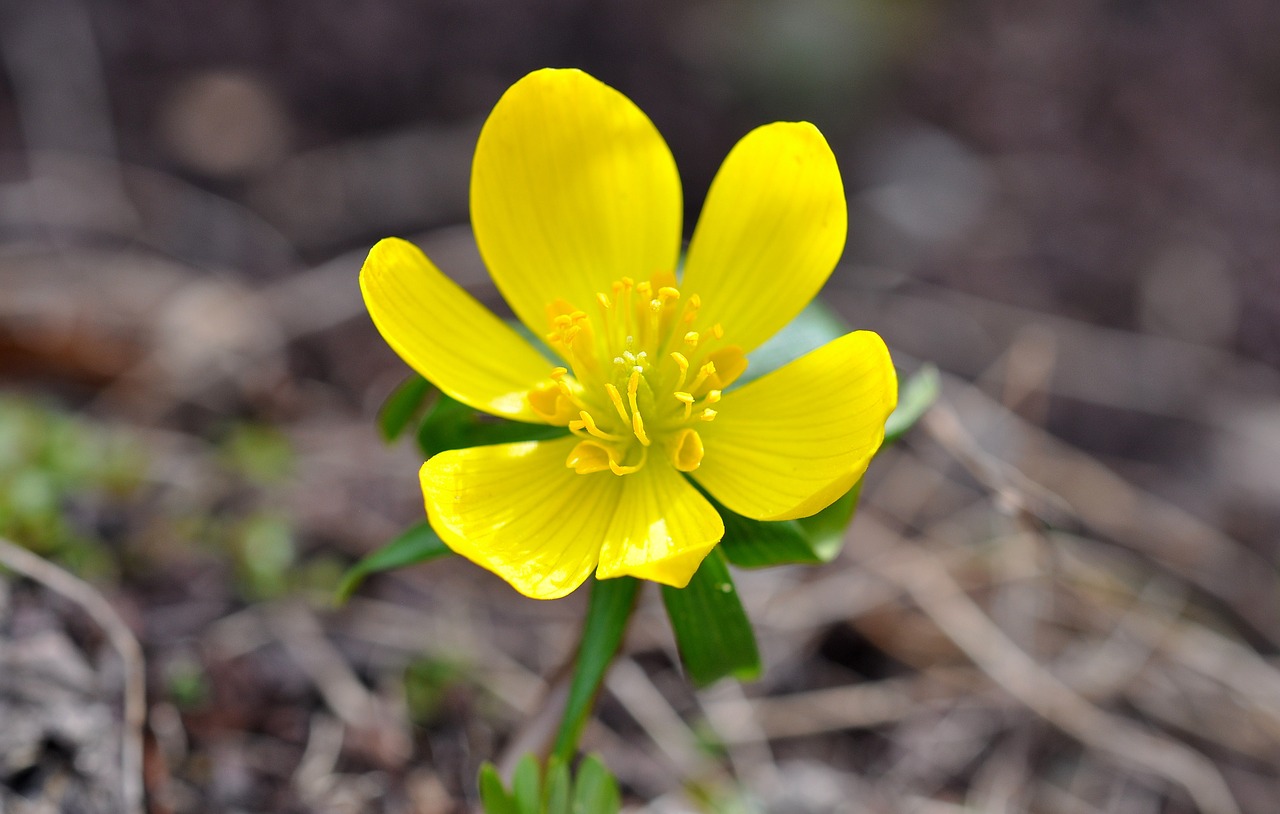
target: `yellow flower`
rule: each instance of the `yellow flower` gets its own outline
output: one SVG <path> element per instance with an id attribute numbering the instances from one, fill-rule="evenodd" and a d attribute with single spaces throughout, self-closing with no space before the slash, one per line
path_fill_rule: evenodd
<path id="1" fill-rule="evenodd" d="M 897 382 L 887 349 L 874 332 L 852 332 L 748 384 L 728 389 L 747 367 L 746 355 L 797 315 L 823 285 L 843 250 L 847 226 L 846 202 L 836 161 L 820 132 L 809 123 L 773 123 L 745 135 L 726 158 L 709 191 L 680 275 L 676 274 L 682 231 L 682 191 L 671 152 L 648 118 L 628 98 L 581 71 L 544 69 L 527 75 L 504 93 L 484 125 L 477 144 L 471 180 L 471 215 L 479 249 L 496 285 L 521 321 L 549 344 L 563 362 L 558 367 L 440 272 L 415 246 L 394 238 L 374 246 L 359 277 L 367 308 L 383 337 L 407 363 L 449 395 L 478 410 L 508 419 L 567 427 L 566 438 L 447 451 L 428 459 L 420 474 L 430 524 L 450 547 L 535 598 L 561 598 L 595 572 L 599 579 L 630 575 L 683 588 L 725 531 L 720 516 L 689 478 L 733 512 L 767 521 L 815 514 L 853 487 L 882 441 L 884 422 L 896 403 Z"/>

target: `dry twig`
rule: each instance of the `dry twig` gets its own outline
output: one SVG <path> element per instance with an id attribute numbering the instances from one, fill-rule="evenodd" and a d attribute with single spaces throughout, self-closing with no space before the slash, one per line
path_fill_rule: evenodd
<path id="1" fill-rule="evenodd" d="M 143 810 L 143 731 L 146 713 L 145 673 L 141 648 L 129 628 L 106 599 L 92 586 L 50 562 L 0 537 L 0 564 L 35 581 L 79 606 L 100 625 L 121 661 L 124 669 L 123 718 L 121 752 L 121 795 L 126 810 L 140 814 Z"/>

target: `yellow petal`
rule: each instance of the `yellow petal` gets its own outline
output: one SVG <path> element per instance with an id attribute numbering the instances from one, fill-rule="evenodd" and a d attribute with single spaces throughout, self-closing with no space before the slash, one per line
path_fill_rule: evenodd
<path id="1" fill-rule="evenodd" d="M 547 380 L 550 363 L 513 330 L 441 272 L 417 247 L 401 239 L 387 238 L 374 245 L 360 273 L 360 285 L 369 314 L 382 336 L 404 361 L 447 394 L 479 411 L 523 421 L 538 422 L 545 420 L 527 403 L 526 392 Z"/>
<path id="2" fill-rule="evenodd" d="M 723 324 L 725 340 L 750 352 L 796 316 L 825 283 L 843 250 L 847 229 L 847 210 L 839 168 L 823 136 L 812 124 L 779 122 L 757 128 L 745 136 L 731 151 L 713 181 L 688 250 L 682 289 L 702 298 L 699 325 Z"/>
<path id="3" fill-rule="evenodd" d="M 666 462 L 651 462 L 633 474 L 621 477 L 624 487 L 601 551 L 597 575 L 600 579 L 629 575 L 681 588 L 685 587 L 703 559 L 724 535 L 722 519 L 711 504 Z"/>
<path id="4" fill-rule="evenodd" d="M 815 514 L 846 492 L 862 475 L 884 437 L 884 423 L 897 402 L 897 378 L 882 338 L 872 332 L 860 331 L 843 336 L 757 380 L 723 396 L 717 419 L 700 427 L 706 454 L 693 477 L 727 508 L 742 515 L 763 520 L 784 520 Z"/>
<path id="5" fill-rule="evenodd" d="M 625 96 L 581 71 L 544 69 L 525 76 L 502 96 L 483 127 L 476 149 L 471 186 L 471 217 L 480 251 L 499 289 L 518 316 L 540 336 L 548 331 L 547 308 L 559 299 L 595 315 L 597 292 L 609 292 L 611 283 L 627 275 L 638 280 L 675 267 L 681 236 L 682 201 L 678 174 L 669 149 L 649 119 Z"/>
<path id="6" fill-rule="evenodd" d="M 610 473 L 579 475 L 564 464 L 577 439 L 569 438 L 543 442 L 529 442 L 454 450 L 434 456 L 423 465 L 420 475 L 429 522 L 442 539 L 456 552 L 503 578 L 522 594 L 545 600 L 562 597 L 576 589 L 593 571 L 622 490 L 622 479 Z"/>

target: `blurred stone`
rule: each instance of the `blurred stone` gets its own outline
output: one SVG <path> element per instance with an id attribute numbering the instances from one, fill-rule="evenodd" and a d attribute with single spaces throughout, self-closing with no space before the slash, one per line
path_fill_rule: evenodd
<path id="1" fill-rule="evenodd" d="M 274 164 L 282 158 L 288 148 L 288 122 L 280 101 L 269 87 L 254 75 L 237 72 L 209 72 L 196 75 L 179 85 L 162 109 L 162 130 L 164 139 L 175 157 L 196 171 L 219 177 L 236 177 L 251 174 Z"/>
<path id="2" fill-rule="evenodd" d="M 897 128 L 883 132 L 872 142 L 866 161 L 874 184 L 858 198 L 907 239 L 928 245 L 958 238 L 973 228 L 988 209 L 994 185 L 990 172 L 981 158 L 944 133 L 922 127 Z"/>
<path id="3" fill-rule="evenodd" d="M 1241 311 L 1240 292 L 1223 254 L 1201 243 L 1174 243 L 1163 248 L 1144 272 L 1140 280 L 1139 322 L 1144 331 L 1208 345 L 1228 345 L 1235 336 Z"/>
<path id="4" fill-rule="evenodd" d="M 1273 508 L 1280 499 L 1280 402 L 1246 402 L 1242 400 L 1232 400 L 1224 403 L 1219 410 L 1219 424 L 1227 430 L 1219 437 L 1215 447 L 1211 482 L 1219 486 L 1224 493 L 1246 495 Z"/>
<path id="5" fill-rule="evenodd" d="M 252 292 L 228 280 L 211 279 L 190 284 L 179 291 L 164 304 L 155 324 L 156 359 L 169 379 L 181 386 L 209 380 L 218 375 L 234 376 L 277 353 L 285 342 L 275 321 Z"/>

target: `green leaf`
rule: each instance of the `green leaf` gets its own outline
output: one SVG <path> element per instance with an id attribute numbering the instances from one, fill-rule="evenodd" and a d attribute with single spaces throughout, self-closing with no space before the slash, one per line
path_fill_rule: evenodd
<path id="1" fill-rule="evenodd" d="M 882 448 L 896 441 L 916 424 L 935 402 L 940 394 L 941 385 L 939 371 L 933 364 L 925 364 L 901 385 L 898 405 L 886 421 L 885 438 Z"/>
<path id="2" fill-rule="evenodd" d="M 344 602 L 351 596 L 367 576 L 377 572 L 399 568 L 449 555 L 453 551 L 438 537 L 427 521 L 423 521 L 407 530 L 382 548 L 366 556 L 344 575 L 337 591 L 337 601 Z"/>
<path id="3" fill-rule="evenodd" d="M 621 796 L 615 779 L 597 755 L 588 755 L 579 766 L 573 794 L 572 814 L 617 814 L 621 808 Z"/>
<path id="4" fill-rule="evenodd" d="M 589 604 L 566 704 L 552 753 L 566 763 L 572 759 L 596 695 L 609 665 L 620 645 L 637 597 L 639 581 L 629 576 L 603 580 L 592 580 Z"/>
<path id="5" fill-rule="evenodd" d="M 723 553 L 716 547 L 704 560 L 686 588 L 678 589 L 663 585 L 662 595 L 675 635 L 682 661 L 688 674 L 697 685 L 705 686 L 730 675 L 741 680 L 752 680 L 760 675 L 760 659 L 752 627 L 738 596 Z"/>
<path id="6" fill-rule="evenodd" d="M 571 814 L 570 807 L 571 783 L 569 770 L 567 765 L 553 756 L 548 760 L 545 777 L 542 814 Z"/>
<path id="7" fill-rule="evenodd" d="M 508 794 L 494 765 L 486 761 L 481 767 L 478 779 L 478 783 L 482 805 L 486 814 L 519 814 L 512 796 Z"/>
<path id="8" fill-rule="evenodd" d="M 417 416 L 433 389 L 430 383 L 416 372 L 396 387 L 383 403 L 378 413 L 377 424 L 385 441 L 389 442 L 397 439 Z"/>
<path id="9" fill-rule="evenodd" d="M 725 534 L 719 547 L 733 565 L 745 568 L 755 568 L 789 564 L 819 564 L 830 562 L 842 549 L 845 530 L 853 518 L 862 484 L 861 479 L 850 491 L 829 506 L 813 516 L 796 520 L 767 522 L 745 518 L 715 503 L 725 523 Z"/>
<path id="10" fill-rule="evenodd" d="M 479 446 L 559 437 L 568 434 L 567 428 L 505 420 L 478 411 L 442 393 L 422 422 L 417 433 L 417 442 L 424 455 L 429 457 L 444 451 Z"/>
<path id="11" fill-rule="evenodd" d="M 767 341 L 750 353 L 748 369 L 736 382 L 740 385 L 759 377 L 778 368 L 823 345 L 848 333 L 852 330 L 836 313 L 819 301 L 815 299 L 794 319 Z"/>
<path id="12" fill-rule="evenodd" d="M 518 814 L 540 814 L 541 796 L 540 769 L 536 758 L 531 754 L 526 754 L 518 761 L 514 774 L 512 784 L 512 794 Z"/>

